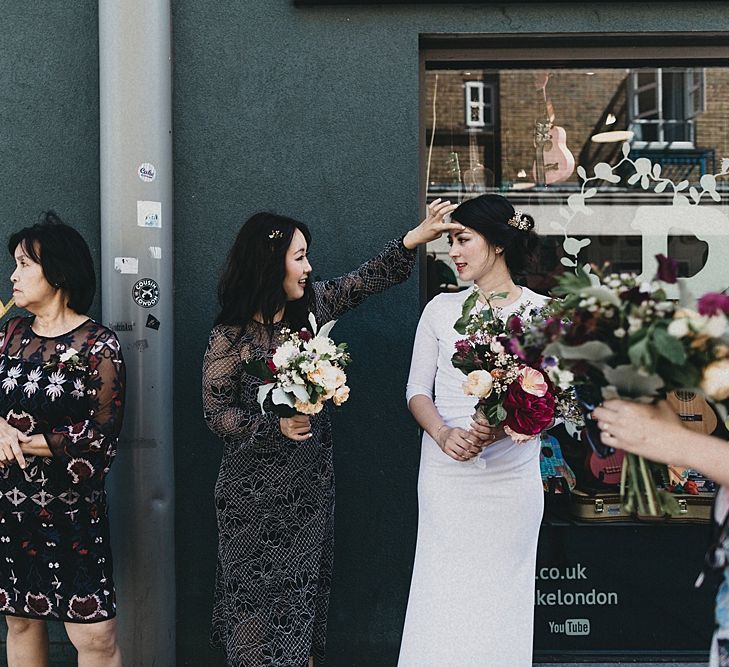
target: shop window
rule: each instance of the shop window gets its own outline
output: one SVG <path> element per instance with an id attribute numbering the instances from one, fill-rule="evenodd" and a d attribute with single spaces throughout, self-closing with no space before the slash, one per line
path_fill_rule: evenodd
<path id="1" fill-rule="evenodd" d="M 464 86 L 465 94 L 465 123 L 467 128 L 491 128 L 493 125 L 493 96 L 494 92 L 493 87 L 481 81 L 467 81 Z"/>
<path id="2" fill-rule="evenodd" d="M 695 119 L 704 110 L 704 69 L 681 69 L 657 68 L 645 70 L 634 70 L 630 72 L 629 106 L 630 120 L 630 129 L 634 134 L 634 147 L 655 147 L 692 148 L 695 144 Z"/>
<path id="3" fill-rule="evenodd" d="M 516 52 L 512 44 L 499 53 L 495 47 L 480 59 L 480 69 L 456 53 L 451 68 L 438 41 L 438 60 L 424 70 L 424 188 L 428 202 L 438 197 L 460 202 L 483 193 L 498 193 L 535 217 L 540 245 L 532 271 L 517 280 L 546 295 L 560 274 L 588 263 L 653 279 L 658 252 L 675 259 L 689 291 L 695 295 L 729 289 L 729 114 L 729 69 L 721 59 L 702 60 L 697 49 L 671 61 L 670 48 L 645 55 L 646 66 L 627 60 L 621 47 L 593 62 L 573 46 L 557 55 L 538 48 Z M 563 425 L 552 431 L 550 462 L 553 471 L 560 451 L 578 486 L 569 489 L 569 475 L 542 471 L 547 497 L 536 579 L 535 654 L 546 659 L 609 658 L 704 657 L 711 629 L 711 591 L 694 591 L 692 575 L 704 549 L 702 526 L 687 526 L 673 520 L 661 526 L 610 515 L 617 510 L 617 482 L 605 475 L 621 470 L 608 456 L 599 475 L 577 432 Z M 441 238 L 428 246 L 427 296 L 469 288 L 453 270 L 446 238 Z M 702 484 L 702 498 L 709 506 L 715 485 L 692 470 L 679 470 L 682 479 Z M 663 613 L 680 599 L 681 615 Z M 656 577 L 666 585 L 655 586 Z"/>

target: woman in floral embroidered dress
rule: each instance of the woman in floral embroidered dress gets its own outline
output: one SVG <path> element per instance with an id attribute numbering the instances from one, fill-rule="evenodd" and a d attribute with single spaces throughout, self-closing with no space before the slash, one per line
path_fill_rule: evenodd
<path id="1" fill-rule="evenodd" d="M 380 254 L 340 279 L 310 283 L 311 268 L 307 256 L 310 234 L 304 223 L 268 213 L 257 213 L 244 224 L 233 246 L 218 290 L 222 308 L 210 336 L 203 367 L 203 403 L 208 426 L 225 442 L 215 494 L 219 535 L 218 564 L 212 634 L 213 643 L 223 648 L 229 665 L 237 667 L 304 667 L 323 658 L 333 553 L 334 479 L 332 465 L 332 442 L 328 406 L 316 415 L 280 418 L 272 412 L 262 412 L 256 398 L 261 381 L 245 371 L 245 362 L 268 358 L 278 346 L 284 325 L 296 331 L 308 325 L 308 312 L 313 312 L 320 324 L 337 318 L 369 297 L 407 279 L 415 263 L 415 247 L 459 226 L 444 222 L 444 217 L 455 207 L 438 200 L 430 205 L 425 221 L 398 240 L 391 241 Z"/>
<path id="2" fill-rule="evenodd" d="M 0 608 L 8 624 L 7 653 L 9 667 L 40 667 L 48 664 L 47 620 L 63 620 L 70 639 L 77 650 L 79 663 L 89 667 L 119 667 L 122 663 L 115 632 L 115 600 L 104 481 L 115 452 L 123 411 L 125 370 L 116 334 L 85 316 L 95 294 L 95 277 L 89 248 L 78 232 L 61 222 L 53 213 L 46 213 L 42 222 L 13 234 L 7 246 L 17 265 L 11 277 L 16 304 L 34 316 L 9 320 L 0 334 Z"/>

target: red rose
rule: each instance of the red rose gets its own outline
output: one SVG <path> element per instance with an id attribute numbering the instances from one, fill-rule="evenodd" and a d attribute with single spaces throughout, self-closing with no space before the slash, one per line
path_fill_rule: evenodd
<path id="1" fill-rule="evenodd" d="M 555 405 L 554 397 L 549 392 L 540 397 L 523 391 L 518 381 L 513 381 L 509 387 L 502 405 L 508 413 L 503 425 L 510 427 L 515 432 L 526 435 L 536 435 L 551 425 L 554 419 Z"/>

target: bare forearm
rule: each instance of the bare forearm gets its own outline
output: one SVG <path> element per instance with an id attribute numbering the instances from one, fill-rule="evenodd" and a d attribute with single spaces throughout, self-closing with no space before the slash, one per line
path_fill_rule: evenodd
<path id="1" fill-rule="evenodd" d="M 445 424 L 443 419 L 436 408 L 431 398 L 421 394 L 417 394 L 411 398 L 408 404 L 409 409 L 419 425 L 437 442 L 437 437 L 439 432 Z"/>
<path id="2" fill-rule="evenodd" d="M 676 439 L 670 443 L 666 458 L 675 457 L 670 463 L 681 467 L 692 468 L 697 470 L 704 475 L 722 485 L 729 486 L 729 442 L 716 437 L 699 433 L 686 429 L 681 435 L 681 439 Z"/>
<path id="3" fill-rule="evenodd" d="M 21 449 L 24 454 L 36 456 L 51 457 L 52 453 L 48 446 L 45 436 L 41 434 L 31 435 L 30 442 L 21 442 Z"/>

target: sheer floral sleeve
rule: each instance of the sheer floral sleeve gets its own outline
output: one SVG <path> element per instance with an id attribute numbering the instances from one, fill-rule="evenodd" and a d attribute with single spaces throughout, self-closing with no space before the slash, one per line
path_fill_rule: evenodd
<path id="1" fill-rule="evenodd" d="M 88 351 L 86 375 L 84 381 L 74 384 L 74 391 L 85 391 L 88 408 L 87 418 L 70 424 L 56 425 L 44 434 L 53 456 L 68 467 L 77 459 L 85 459 L 98 471 L 107 471 L 116 450 L 118 436 L 122 427 L 125 387 L 125 368 L 118 339 L 112 331 L 100 327 L 100 334 L 91 344 Z"/>
<path id="2" fill-rule="evenodd" d="M 271 412 L 263 414 L 257 400 L 257 387 L 261 382 L 245 382 L 242 352 L 237 327 L 219 326 L 212 330 L 203 363 L 203 401 L 204 417 L 210 429 L 227 444 L 256 445 L 271 441 L 271 435 L 279 432 L 278 416 Z"/>
<path id="3" fill-rule="evenodd" d="M 406 280 L 412 272 L 417 254 L 414 250 L 407 250 L 400 239 L 389 242 L 379 254 L 348 274 L 339 278 L 314 284 L 317 317 L 321 323 L 338 318 L 347 311 L 359 305 L 371 295 L 382 292 L 388 288 Z"/>

